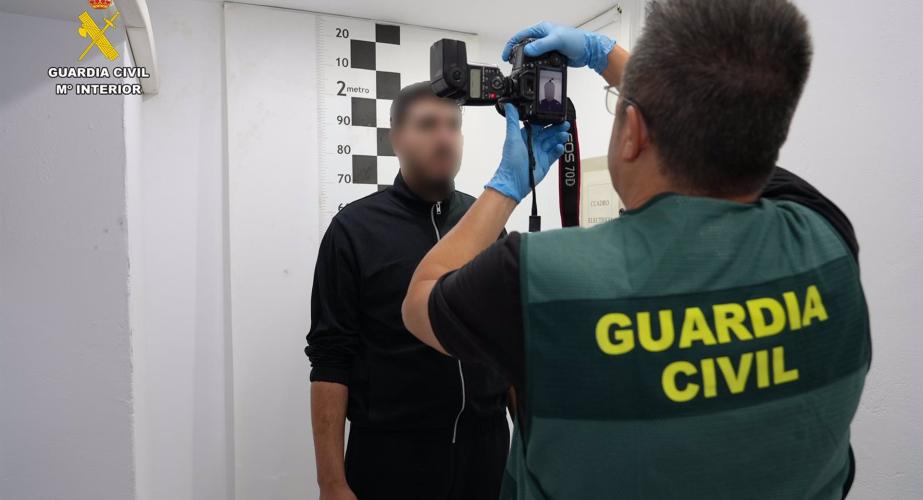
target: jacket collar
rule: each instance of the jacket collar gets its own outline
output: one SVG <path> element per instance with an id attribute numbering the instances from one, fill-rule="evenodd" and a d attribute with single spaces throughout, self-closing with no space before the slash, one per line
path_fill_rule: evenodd
<path id="1" fill-rule="evenodd" d="M 399 171 L 390 190 L 403 202 L 408 205 L 415 208 L 429 210 L 436 202 L 427 201 L 412 191 Z M 447 209 L 450 202 L 454 196 L 455 190 L 453 189 L 444 200 L 440 200 L 441 206 L 443 210 Z"/>

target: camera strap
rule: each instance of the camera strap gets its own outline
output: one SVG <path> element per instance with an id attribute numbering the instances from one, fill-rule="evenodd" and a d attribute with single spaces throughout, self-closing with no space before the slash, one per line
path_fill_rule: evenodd
<path id="1" fill-rule="evenodd" d="M 580 222 L 579 210 L 580 206 L 580 183 L 581 177 L 579 143 L 575 107 L 571 99 L 567 98 L 566 120 L 570 122 L 570 131 L 568 139 L 564 144 L 564 152 L 559 159 L 558 175 L 559 179 L 559 207 L 562 227 L 578 226 Z M 532 210 L 529 220 L 529 232 L 537 232 L 541 230 L 541 218 L 538 214 L 534 175 L 535 161 L 532 146 L 532 131 L 531 124 L 526 123 L 526 141 L 529 159 L 529 182 L 532 195 Z"/>
<path id="2" fill-rule="evenodd" d="M 529 163 L 529 183 L 532 195 L 532 211 L 529 220 L 529 232 L 539 232 L 541 229 L 541 218 L 538 214 L 537 201 L 537 196 L 535 186 L 534 170 L 536 165 L 534 156 L 532 136 L 532 123 L 525 123 L 526 136 L 526 141 Z"/>
<path id="3" fill-rule="evenodd" d="M 564 152 L 560 158 L 558 167 L 559 187 L 559 207 L 562 227 L 578 226 L 580 222 L 580 188 L 581 180 L 580 157 L 577 126 L 576 110 L 571 98 L 567 98 L 566 118 L 570 123 L 570 136 L 564 146 Z"/>

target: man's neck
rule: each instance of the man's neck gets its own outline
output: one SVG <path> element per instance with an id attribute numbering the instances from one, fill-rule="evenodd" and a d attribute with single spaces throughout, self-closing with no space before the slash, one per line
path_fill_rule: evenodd
<path id="1" fill-rule="evenodd" d="M 677 189 L 664 179 L 660 178 L 653 182 L 648 182 L 640 186 L 636 186 L 627 193 L 622 194 L 622 202 L 627 210 L 634 210 L 646 204 L 653 198 L 661 194 L 679 192 Z"/>
<path id="2" fill-rule="evenodd" d="M 419 179 L 402 167 L 400 170 L 402 176 L 410 191 L 425 201 L 433 203 L 438 201 L 442 201 L 448 198 L 454 188 L 454 184 L 450 182 L 447 186 L 437 186 Z"/>
<path id="3" fill-rule="evenodd" d="M 629 194 L 622 200 L 627 210 L 634 210 L 644 205 L 656 196 L 667 193 L 673 193 L 688 196 L 707 197 L 740 203 L 752 203 L 758 200 L 760 196 L 760 192 L 753 193 L 742 195 L 718 196 L 713 196 L 706 193 L 700 192 L 677 186 L 669 182 L 663 181 L 646 186 Z"/>

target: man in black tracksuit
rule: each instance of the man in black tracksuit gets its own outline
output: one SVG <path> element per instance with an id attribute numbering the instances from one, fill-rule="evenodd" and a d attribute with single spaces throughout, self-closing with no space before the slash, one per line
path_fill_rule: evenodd
<path id="1" fill-rule="evenodd" d="M 509 442 L 509 432 L 505 414 L 509 384 L 495 371 L 483 365 L 463 363 L 443 355 L 422 344 L 405 329 L 401 317 L 401 304 L 415 267 L 430 248 L 455 225 L 475 199 L 454 189 L 453 179 L 459 168 L 461 151 L 460 112 L 457 104 L 435 97 L 426 82 L 406 87 L 391 106 L 392 142 L 402 167 L 392 187 L 349 204 L 334 217 L 321 243 L 315 273 L 311 306 L 312 322 L 305 351 L 312 363 L 312 419 L 321 499 L 497 499 Z M 350 419 L 349 442 L 343 459 L 344 418 Z"/>

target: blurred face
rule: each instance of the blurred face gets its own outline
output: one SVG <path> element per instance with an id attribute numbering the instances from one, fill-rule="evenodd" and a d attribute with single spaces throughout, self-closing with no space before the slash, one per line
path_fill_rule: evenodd
<path id="1" fill-rule="evenodd" d="M 463 138 L 461 131 L 461 113 L 458 105 L 433 97 L 419 99 L 411 104 L 400 126 L 392 130 L 391 135 L 392 145 L 403 169 L 419 181 L 434 185 L 444 184 L 453 181 L 460 167 Z"/>

